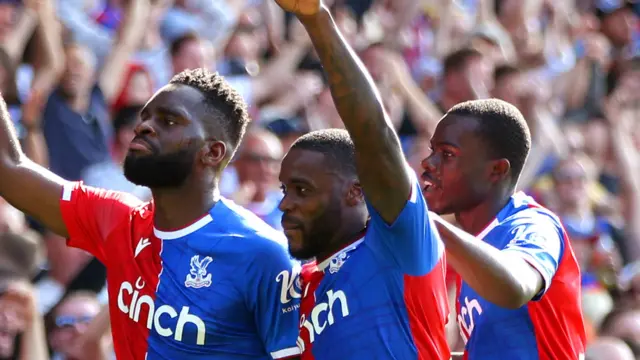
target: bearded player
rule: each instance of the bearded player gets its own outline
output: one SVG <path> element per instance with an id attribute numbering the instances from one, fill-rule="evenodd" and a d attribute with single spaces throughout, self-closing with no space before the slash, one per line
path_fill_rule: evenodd
<path id="1" fill-rule="evenodd" d="M 309 133 L 298 139 L 283 160 L 280 176 L 284 193 L 280 208 L 284 213 L 282 223 L 293 256 L 302 259 L 316 258 L 313 262 L 304 265 L 302 275 L 303 296 L 300 309 L 300 336 L 298 342 L 303 359 L 450 359 L 445 336 L 445 325 L 448 312 L 443 263 L 443 246 L 431 222 L 417 179 L 405 160 L 397 137 L 388 119 L 375 87 L 363 66 L 343 39 L 327 9 L 317 0 L 277 0 L 285 10 L 294 11 L 308 32 L 327 74 L 335 104 L 348 130 L 327 130 Z"/>
<path id="2" fill-rule="evenodd" d="M 219 175 L 231 158 L 244 133 L 248 118 L 242 98 L 219 76 L 201 69 L 180 73 L 155 94 L 144 107 L 124 164 L 125 176 L 135 184 L 150 187 L 154 199 L 148 204 L 126 194 L 102 190 L 63 180 L 28 160 L 20 149 L 4 101 L 0 101 L 0 195 L 13 205 L 68 239 L 68 245 L 88 251 L 106 265 L 109 294 L 110 316 L 116 356 L 120 359 L 281 359 L 297 355 L 297 307 L 291 263 L 277 233 L 258 218 L 219 195 L 218 186 Z"/>
<path id="3" fill-rule="evenodd" d="M 522 193 L 513 193 L 530 148 L 530 134 L 525 119 L 515 107 L 503 101 L 493 99 L 461 103 L 453 107 L 440 121 L 431 140 L 432 154 L 423 161 L 423 191 L 431 210 L 439 214 L 455 214 L 462 231 L 436 216 L 432 216 L 447 249 L 447 259 L 461 277 L 458 289 L 457 321 L 466 344 L 464 358 L 473 360 L 496 359 L 542 360 L 581 359 L 585 349 L 585 332 L 581 308 L 580 271 L 569 241 L 557 216 Z"/>

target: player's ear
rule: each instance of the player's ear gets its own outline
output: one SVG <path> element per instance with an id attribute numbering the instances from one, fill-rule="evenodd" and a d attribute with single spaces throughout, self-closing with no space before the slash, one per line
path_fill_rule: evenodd
<path id="1" fill-rule="evenodd" d="M 202 153 L 200 158 L 202 163 L 206 166 L 211 167 L 216 167 L 225 160 L 227 152 L 227 146 L 224 142 L 216 140 L 207 140 L 204 147 L 201 149 Z"/>
<path id="2" fill-rule="evenodd" d="M 358 181 L 353 181 L 349 183 L 346 200 L 348 206 L 356 206 L 364 202 L 364 193 L 360 184 Z"/>
<path id="3" fill-rule="evenodd" d="M 490 181 L 494 183 L 502 180 L 509 176 L 510 176 L 510 163 L 508 159 L 505 158 L 501 159 L 491 161 L 489 177 Z"/>

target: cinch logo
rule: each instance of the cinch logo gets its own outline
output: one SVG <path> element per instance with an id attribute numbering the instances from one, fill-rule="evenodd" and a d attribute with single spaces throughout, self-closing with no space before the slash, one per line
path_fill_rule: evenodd
<path id="1" fill-rule="evenodd" d="M 278 283 L 282 282 L 280 289 L 280 300 L 281 304 L 286 306 L 281 309 L 282 313 L 288 313 L 295 310 L 299 309 L 299 302 L 294 302 L 293 304 L 287 305 L 294 299 L 298 299 L 302 296 L 299 290 L 301 286 L 300 283 L 300 279 L 299 275 L 292 273 L 287 270 L 284 270 L 277 275 L 276 280 Z"/>
<path id="2" fill-rule="evenodd" d="M 162 305 L 156 309 L 154 301 L 152 297 L 148 295 L 140 295 L 140 290 L 144 289 L 145 283 L 140 276 L 135 283 L 135 290 L 132 283 L 126 282 L 121 283 L 118 295 L 118 307 L 120 311 L 136 322 L 140 322 L 139 320 L 142 307 L 146 305 L 148 312 L 146 323 L 148 329 L 153 329 L 160 335 L 164 337 L 172 337 L 177 341 L 182 342 L 184 329 L 186 324 L 191 324 L 197 326 L 197 345 L 205 345 L 206 328 L 203 320 L 197 316 L 189 314 L 189 306 L 183 306 L 179 314 L 172 306 L 166 305 Z M 162 327 L 160 320 L 162 316 L 172 318 L 179 317 L 175 329 Z M 126 304 L 125 297 L 130 300 L 129 305 Z"/>
<path id="3" fill-rule="evenodd" d="M 315 305 L 310 314 L 309 318 L 306 318 L 305 314 L 301 314 L 300 325 L 300 333 L 302 333 L 303 329 L 306 329 L 309 334 L 309 344 L 314 343 L 316 335 L 320 335 L 324 331 L 326 327 L 334 324 L 335 320 L 333 309 L 339 305 L 340 309 L 340 317 L 344 318 L 350 315 L 346 294 L 342 291 L 337 291 L 329 290 L 326 294 L 328 298 L 327 302 L 319 303 Z M 301 352 L 304 352 L 307 344 L 305 344 L 303 339 L 299 336 L 297 340 L 297 344 Z"/>
<path id="4" fill-rule="evenodd" d="M 466 344 L 472 333 L 474 329 L 475 325 L 475 321 L 474 314 L 474 309 L 477 314 L 477 317 L 481 315 L 483 311 L 481 305 L 476 299 L 472 299 L 470 302 L 468 297 L 465 297 L 465 303 L 460 305 L 460 311 L 457 317 L 457 321 L 459 326 L 460 333 L 465 343 Z"/>

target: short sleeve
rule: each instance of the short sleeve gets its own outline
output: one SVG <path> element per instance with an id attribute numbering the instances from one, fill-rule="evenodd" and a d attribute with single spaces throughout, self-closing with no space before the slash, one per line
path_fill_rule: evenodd
<path id="1" fill-rule="evenodd" d="M 513 224 L 513 228 L 509 233 L 512 237 L 510 241 L 502 251 L 520 256 L 540 273 L 544 281 L 544 285 L 541 291 L 535 296 L 533 300 L 539 300 L 547 291 L 558 268 L 564 249 L 564 234 L 561 227 L 551 219 L 541 215 L 540 216 L 524 219 L 520 219 Z"/>
<path id="2" fill-rule="evenodd" d="M 280 245 L 274 242 L 268 251 L 260 254 L 259 266 L 254 266 L 254 270 L 259 272 L 254 279 L 259 279 L 257 286 L 250 282 L 249 287 L 253 288 L 252 296 L 255 302 L 254 310 L 258 331 L 266 349 L 272 359 L 286 359 L 300 354 L 297 344 L 300 299 L 299 268 L 290 259 L 284 248 Z"/>
<path id="3" fill-rule="evenodd" d="M 443 256 L 444 246 L 429 215 L 428 209 L 415 174 L 412 170 L 407 170 L 411 177 L 412 185 L 410 196 L 405 205 L 393 224 L 387 224 L 380 216 L 371 204 L 367 202 L 367 206 L 371 217 L 365 240 L 366 245 L 372 249 L 378 256 L 387 259 L 399 268 L 406 274 L 414 276 L 420 276 L 428 274 L 438 263 Z"/>
<path id="4" fill-rule="evenodd" d="M 106 263 L 105 241 L 116 227 L 129 219 L 133 209 L 143 203 L 131 195 L 84 186 L 81 182 L 71 182 L 64 185 L 60 203 L 61 212 L 69 235 L 67 242 L 69 246 L 84 250 L 92 254 L 102 262 Z"/>

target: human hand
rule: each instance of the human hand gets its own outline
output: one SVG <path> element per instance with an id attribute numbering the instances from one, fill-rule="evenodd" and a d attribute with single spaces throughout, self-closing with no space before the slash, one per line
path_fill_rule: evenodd
<path id="1" fill-rule="evenodd" d="M 16 281 L 10 283 L 4 293 L 0 298 L 0 328 L 21 332 L 28 328 L 38 314 L 36 306 L 35 291 L 29 283 L 24 281 Z"/>
<path id="2" fill-rule="evenodd" d="M 298 16 L 310 16 L 319 13 L 322 6 L 322 0 L 275 0 L 278 5 L 284 10 L 293 13 Z"/>

